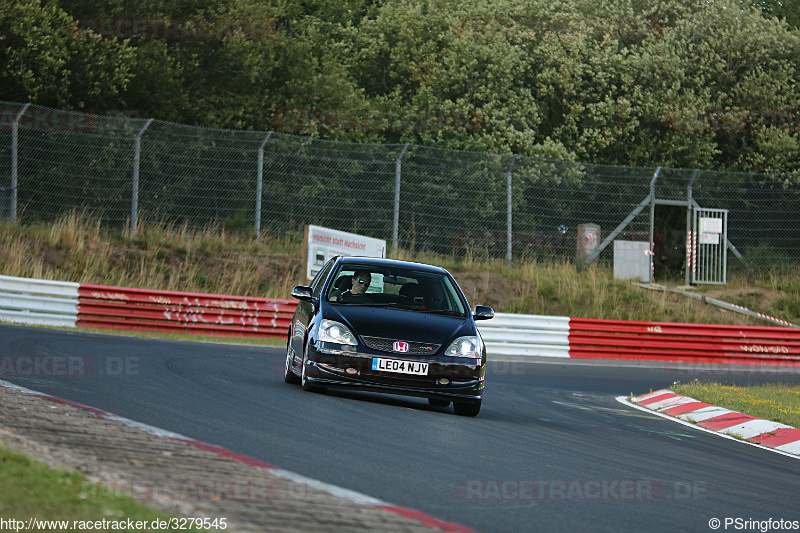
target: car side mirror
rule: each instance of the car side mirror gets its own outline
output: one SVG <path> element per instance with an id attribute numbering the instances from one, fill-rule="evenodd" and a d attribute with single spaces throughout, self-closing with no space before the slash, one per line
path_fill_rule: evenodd
<path id="1" fill-rule="evenodd" d="M 494 316 L 494 312 L 492 308 L 488 306 L 476 305 L 474 310 L 473 316 L 475 320 L 483 320 L 492 319 Z"/>
<path id="2" fill-rule="evenodd" d="M 291 291 L 291 296 L 297 299 L 307 301 L 312 301 L 313 297 L 312 288 L 308 286 L 295 286 Z"/>

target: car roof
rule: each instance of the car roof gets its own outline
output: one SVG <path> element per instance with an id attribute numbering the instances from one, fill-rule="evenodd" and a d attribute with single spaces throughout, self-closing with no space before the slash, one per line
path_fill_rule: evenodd
<path id="1" fill-rule="evenodd" d="M 439 273 L 447 273 L 446 269 L 437 266 L 421 263 L 391 259 L 370 257 L 348 256 L 340 257 L 340 264 L 357 264 L 366 266 L 385 267 L 402 267 Z"/>

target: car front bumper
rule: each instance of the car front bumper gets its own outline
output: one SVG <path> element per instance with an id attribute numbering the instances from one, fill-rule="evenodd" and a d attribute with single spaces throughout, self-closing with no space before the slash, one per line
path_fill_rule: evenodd
<path id="1" fill-rule="evenodd" d="M 306 376 L 309 382 L 328 388 L 333 388 L 382 392 L 444 400 L 473 402 L 481 400 L 485 382 L 485 357 L 481 359 L 456 358 L 445 356 L 419 356 L 375 351 L 367 349 L 326 343 L 313 343 L 309 347 L 306 363 Z M 428 364 L 428 373 L 424 375 L 415 375 L 373 370 L 372 365 L 373 358 L 394 359 Z"/>

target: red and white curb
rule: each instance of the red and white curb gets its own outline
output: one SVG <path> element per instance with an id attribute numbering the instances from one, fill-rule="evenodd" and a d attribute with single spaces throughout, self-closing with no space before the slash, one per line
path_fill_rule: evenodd
<path id="1" fill-rule="evenodd" d="M 703 402 L 678 394 L 666 389 L 662 389 L 633 398 L 617 397 L 621 402 L 639 409 L 650 411 L 657 415 L 677 421 L 686 425 L 762 447 L 796 458 L 800 458 L 800 430 L 787 425 L 759 418 Z"/>
<path id="2" fill-rule="evenodd" d="M 188 437 L 129 419 L 92 407 L 25 388 L 0 379 L 0 386 L 87 411 L 101 418 L 121 423 L 145 431 L 158 437 L 179 441 L 195 447 L 261 470 L 268 471 L 269 473 L 324 492 L 336 497 L 348 500 L 359 505 L 371 506 L 400 515 L 404 518 L 418 522 L 425 526 L 438 529 L 448 533 L 475 533 L 473 529 L 436 518 L 423 512 L 394 505 L 370 496 L 310 478 L 272 465 L 257 459 L 242 455 L 222 447 L 195 440 Z"/>

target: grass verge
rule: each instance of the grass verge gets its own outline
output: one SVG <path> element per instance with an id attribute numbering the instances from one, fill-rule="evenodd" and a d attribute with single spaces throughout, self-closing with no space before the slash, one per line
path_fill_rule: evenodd
<path id="1" fill-rule="evenodd" d="M 129 331 L 108 329 L 70 328 L 55 328 L 67 331 L 76 331 L 80 332 L 110 335 L 120 335 L 141 338 L 154 338 L 166 340 L 189 341 L 228 344 L 241 344 L 263 346 L 287 346 L 287 341 L 286 337 L 250 337 L 228 336 L 210 336 L 194 334 L 136 331 Z"/>
<path id="2" fill-rule="evenodd" d="M 83 529 L 80 522 L 92 522 L 91 526 L 96 526 L 98 521 L 106 520 L 106 527 L 90 527 L 98 531 L 110 531 L 119 529 L 112 526 L 110 522 L 145 522 L 150 526 L 155 520 L 167 521 L 172 517 L 151 509 L 127 496 L 116 493 L 96 484 L 89 482 L 83 475 L 61 469 L 52 469 L 47 465 L 15 452 L 0 447 L 0 514 L 7 523 L 10 519 L 25 522 L 21 525 L 24 530 L 51 530 Z M 48 521 L 69 522 L 67 527 L 35 527 L 27 529 L 31 518 Z M 155 531 L 159 528 L 148 527 L 139 531 Z M 207 531 L 190 527 L 189 531 Z"/>
<path id="3" fill-rule="evenodd" d="M 764 419 L 789 425 L 796 428 L 800 428 L 800 386 L 784 384 L 772 384 L 741 386 L 726 385 L 715 382 L 706 382 L 694 381 L 687 384 L 675 384 L 670 388 L 674 392 L 701 401 Z"/>

